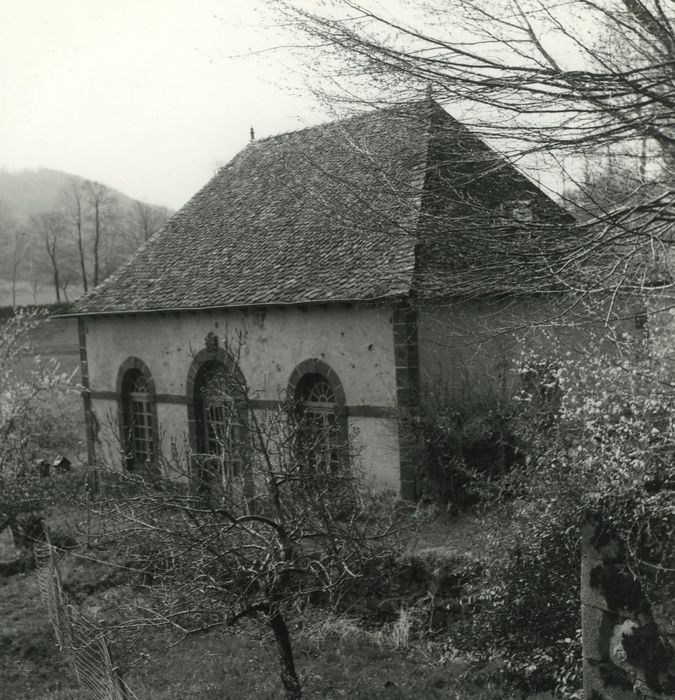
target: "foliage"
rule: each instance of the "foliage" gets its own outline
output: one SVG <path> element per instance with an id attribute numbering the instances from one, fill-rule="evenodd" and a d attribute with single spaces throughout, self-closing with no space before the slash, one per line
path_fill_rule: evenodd
<path id="1" fill-rule="evenodd" d="M 417 447 L 416 459 L 420 481 L 425 484 L 423 498 L 445 501 L 459 507 L 474 505 L 479 501 L 489 481 L 497 479 L 509 470 L 517 455 L 517 449 L 510 425 L 513 402 L 498 395 L 489 388 L 482 390 L 473 385 L 470 390 L 459 391 L 450 389 L 444 382 L 438 380 L 432 384 L 418 415 L 403 424 Z"/>
<path id="2" fill-rule="evenodd" d="M 457 647 L 488 657 L 500 659 L 504 665 L 504 671 L 510 682 L 522 690 L 532 691 L 551 690 L 560 685 L 574 686 L 574 680 L 580 681 L 579 604 L 579 573 L 578 522 L 573 512 L 566 513 L 571 521 L 564 525 L 558 511 L 541 512 L 532 504 L 527 508 L 500 508 L 485 522 L 489 564 L 483 577 L 477 581 L 466 597 L 465 603 L 470 613 L 465 622 L 451 633 Z M 511 519 L 517 509 L 522 520 L 514 525 Z"/>
<path id="3" fill-rule="evenodd" d="M 56 473 L 47 478 L 37 460 L 56 448 L 75 448 L 77 444 L 77 433 L 71 417 L 60 404 L 72 389 L 69 377 L 61 371 L 56 360 L 46 361 L 31 353 L 30 336 L 43 320 L 43 313 L 17 311 L 14 317 L 0 324 L 0 523 L 3 527 L 20 513 L 40 510 L 79 487 L 77 476 Z"/>
<path id="4" fill-rule="evenodd" d="M 55 429 L 61 428 L 59 411 L 55 403 L 64 394 L 71 390 L 68 376 L 61 372 L 56 361 L 45 360 L 37 355 L 32 354 L 30 346 L 30 336 L 44 317 L 38 312 L 17 311 L 14 317 L 0 325 L 0 474 L 6 478 L 25 468 L 38 455 L 41 448 L 48 444 Z"/>
<path id="5" fill-rule="evenodd" d="M 71 311 L 71 305 L 66 302 L 62 302 L 57 304 L 57 303 L 32 306 L 22 306 L 21 309 L 23 313 L 28 314 L 40 313 L 53 314 L 64 314 Z M 0 321 L 5 321 L 6 319 L 10 319 L 16 315 L 17 307 L 9 306 L 0 306 Z"/>
<path id="6" fill-rule="evenodd" d="M 675 411 L 672 379 L 673 358 L 670 341 L 673 324 L 672 311 L 651 315 L 648 332 L 642 337 L 618 337 L 609 348 L 590 350 L 582 366 L 570 358 L 563 358 L 556 375 L 562 392 L 558 424 L 535 442 L 528 469 L 530 476 L 537 472 L 550 479 L 557 495 L 548 497 L 548 507 L 577 513 L 588 512 L 601 517 L 617 539 L 625 545 L 633 573 L 646 586 L 653 577 L 662 580 L 669 576 L 675 555 L 672 533 L 675 523 L 674 487 L 675 483 Z M 536 482 L 530 482 L 525 493 L 529 499 L 546 497 Z"/>
<path id="7" fill-rule="evenodd" d="M 675 510 L 673 494 L 675 454 L 675 406 L 672 400 L 672 361 L 668 339 L 673 317 L 668 313 L 652 317 L 649 335 L 634 338 L 622 332 L 591 342 L 582 357 L 558 350 L 554 360 L 530 353 L 523 358 L 519 411 L 513 413 L 512 428 L 526 457 L 505 476 L 486 517 L 491 565 L 485 582 L 474 594 L 475 616 L 462 641 L 489 654 L 497 650 L 507 661 L 507 669 L 524 688 L 565 687 L 570 692 L 579 676 L 579 581 L 581 528 L 586 514 L 597 515 L 626 550 L 628 568 L 651 603 L 657 602 L 673 585 Z"/>

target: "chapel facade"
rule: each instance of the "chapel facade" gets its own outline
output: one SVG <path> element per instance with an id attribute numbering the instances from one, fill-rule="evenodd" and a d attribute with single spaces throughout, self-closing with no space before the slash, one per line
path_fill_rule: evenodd
<path id="1" fill-rule="evenodd" d="M 535 249 L 566 217 L 557 205 L 511 165 L 429 99 L 252 142 L 224 167 L 120 270 L 76 303 L 73 313 L 78 322 L 89 462 L 132 471 L 166 469 L 168 454 L 176 463 L 219 453 L 225 481 L 241 479 L 246 469 L 241 450 L 253 420 L 281 410 L 304 426 L 292 449 L 312 452 L 318 468 L 330 470 L 341 460 L 350 459 L 377 488 L 393 489 L 404 499 L 415 499 L 421 490 L 414 449 L 404 427 L 428 392 L 441 380 L 452 390 L 479 377 L 495 380 L 522 341 L 522 334 L 498 332 L 508 319 L 519 329 L 548 302 L 544 293 L 533 299 L 513 292 L 526 284 L 517 252 Z M 509 280 L 505 273 L 512 257 L 521 276 Z"/>

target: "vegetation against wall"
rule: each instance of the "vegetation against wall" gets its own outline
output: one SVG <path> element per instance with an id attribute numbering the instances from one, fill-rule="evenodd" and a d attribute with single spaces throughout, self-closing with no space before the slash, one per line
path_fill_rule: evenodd
<path id="1" fill-rule="evenodd" d="M 504 655 L 515 680 L 528 687 L 574 688 L 580 679 L 579 579 L 582 525 L 588 513 L 600 518 L 608 532 L 625 546 L 626 555 L 621 572 L 644 597 L 646 615 L 673 592 L 675 510 L 674 501 L 675 413 L 671 376 L 673 364 L 666 313 L 650 321 L 650 334 L 636 339 L 622 334 L 600 339 L 582 358 L 562 351 L 553 360 L 531 354 L 524 356 L 521 371 L 523 383 L 510 419 L 510 430 L 518 442 L 521 456 L 495 488 L 486 489 L 485 535 L 493 558 L 486 577 L 475 592 L 475 615 L 458 644 Z"/>
<path id="2" fill-rule="evenodd" d="M 35 537 L 42 537 L 42 520 L 44 512 L 48 506 L 70 496 L 78 487 L 77 480 L 70 475 L 50 470 L 51 462 L 59 452 L 68 452 L 74 460 L 80 440 L 79 428 L 71 412 L 63 410 L 63 405 L 74 390 L 71 377 L 62 372 L 56 360 L 47 360 L 33 354 L 30 344 L 31 335 L 45 319 L 45 313 L 17 311 L 13 317 L 0 323 L 0 532 L 8 527 L 12 529 L 16 546 L 30 550 Z M 44 461 L 45 456 L 50 456 L 50 461 Z"/>
<path id="3" fill-rule="evenodd" d="M 266 411 L 252 410 L 248 389 L 234 361 L 225 365 L 212 359 L 203 363 L 207 376 L 197 373 L 196 439 L 185 463 L 179 454 L 149 458 L 144 446 L 145 464 L 134 464 L 132 496 L 126 498 L 124 478 L 115 496 L 95 506 L 110 529 L 106 536 L 142 588 L 145 600 L 143 617 L 130 622 L 130 628 L 167 627 L 186 637 L 217 627 L 228 627 L 245 618 L 256 618 L 271 629 L 279 652 L 281 679 L 287 698 L 299 698 L 303 694 L 296 667 L 289 620 L 310 601 L 335 608 L 344 595 L 391 554 L 405 515 L 384 495 L 373 495 L 363 488 L 356 457 L 348 443 L 348 436 L 337 428 L 330 413 L 309 410 L 310 403 L 321 403 L 310 391 L 307 399 Z M 125 439 L 123 427 L 120 453 L 136 448 Z M 212 338 L 211 353 L 216 357 L 218 343 Z"/>

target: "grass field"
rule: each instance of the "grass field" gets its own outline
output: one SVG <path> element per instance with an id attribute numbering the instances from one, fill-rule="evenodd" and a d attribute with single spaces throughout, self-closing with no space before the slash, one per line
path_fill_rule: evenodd
<path id="1" fill-rule="evenodd" d="M 459 700 L 507 700 L 521 697 L 504 689 L 498 666 L 481 664 L 456 654 L 442 637 L 416 636 L 414 627 L 406 627 L 406 617 L 380 627 L 364 627 L 356 619 L 331 615 L 316 609 L 292 621 L 297 668 L 306 698 L 420 700 L 448 698 Z M 164 631 L 150 630 L 132 648 L 116 642 L 112 647 L 129 685 L 140 700 L 247 700 L 274 700 L 283 697 L 279 680 L 277 652 L 271 635 L 263 623 L 250 621 L 230 630 L 215 630 L 202 635 L 190 637 L 179 644 Z M 69 666 L 59 652 L 32 573 L 0 580 L 0 678 L 4 679 L 0 697 L 18 700 L 85 700 L 88 696 L 81 692 Z M 135 606 L 141 604 L 144 595 L 126 583 L 104 590 L 97 590 L 103 568 L 72 554 L 62 568 L 64 586 L 74 600 L 87 609 L 96 611 L 97 618 L 137 617 Z M 459 521 L 437 517 L 409 541 L 410 548 L 431 545 L 474 554 L 482 546 L 476 522 L 469 517 Z M 82 512 L 73 506 L 67 510 L 51 511 L 49 528 L 73 534 L 84 543 Z M 96 533 L 96 521 L 88 524 Z"/>
<path id="2" fill-rule="evenodd" d="M 387 629 L 379 632 L 366 631 L 350 620 L 323 616 L 314 612 L 312 619 L 296 622 L 294 633 L 296 644 L 296 661 L 307 698 L 415 700 L 450 698 L 470 700 L 507 700 L 512 697 L 499 685 L 499 676 L 495 669 L 447 658 L 442 644 L 422 642 L 397 647 Z M 190 638 L 175 646 L 170 646 L 174 640 L 159 632 L 148 635 L 139 643 L 133 658 L 125 662 L 127 682 L 140 700 L 246 700 L 275 700 L 282 697 L 275 648 L 267 630 L 249 622 L 233 630 L 217 631 Z M 46 613 L 41 604 L 34 575 L 19 575 L 9 579 L 0 579 L 0 613 L 3 623 L 0 633 L 0 677 L 3 681 L 2 696 L 8 700 L 85 700 L 70 669 L 58 650 Z"/>

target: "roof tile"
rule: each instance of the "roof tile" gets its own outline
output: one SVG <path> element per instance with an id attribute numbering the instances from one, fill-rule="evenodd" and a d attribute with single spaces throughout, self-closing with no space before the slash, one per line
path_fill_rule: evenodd
<path id="1" fill-rule="evenodd" d="M 442 294 L 442 286 L 453 287 L 447 274 L 454 274 L 457 242 L 453 233 L 457 212 L 446 201 L 431 228 L 421 210 L 429 187 L 449 192 L 475 187 L 477 172 L 455 167 L 458 153 L 463 164 L 483 158 L 492 170 L 498 156 L 435 103 L 427 102 L 376 111 L 348 119 L 251 142 L 216 174 L 128 263 L 75 304 L 74 312 L 80 314 L 189 309 L 266 304 L 300 304 L 306 302 L 383 300 L 426 290 L 432 295 Z M 506 166 L 509 181 L 526 181 L 512 166 Z M 500 196 L 494 178 L 488 182 L 492 198 Z M 447 163 L 455 163 L 452 178 L 447 176 Z"/>

